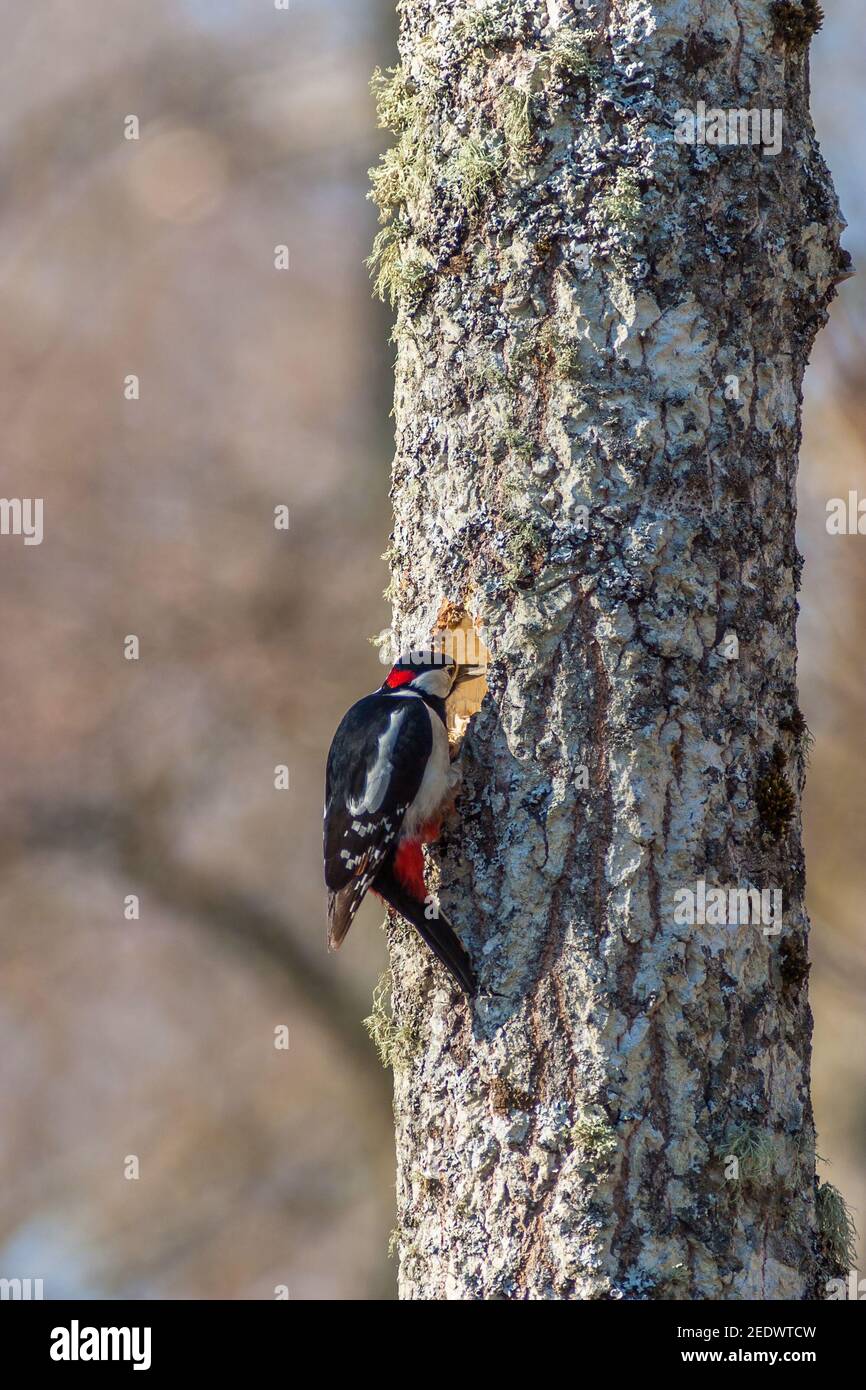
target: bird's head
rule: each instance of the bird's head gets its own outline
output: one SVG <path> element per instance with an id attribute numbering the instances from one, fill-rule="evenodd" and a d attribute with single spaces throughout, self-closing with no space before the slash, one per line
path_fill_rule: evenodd
<path id="1" fill-rule="evenodd" d="M 405 653 L 392 667 L 382 686 L 383 691 L 411 690 L 428 697 L 446 699 L 456 685 L 478 673 L 479 668 L 472 666 L 462 666 L 452 657 L 433 651 Z"/>

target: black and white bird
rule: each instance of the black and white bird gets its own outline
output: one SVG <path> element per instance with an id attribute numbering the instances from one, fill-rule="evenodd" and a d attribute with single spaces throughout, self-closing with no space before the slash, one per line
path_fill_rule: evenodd
<path id="1" fill-rule="evenodd" d="M 328 898 L 329 947 L 338 949 L 367 890 L 371 890 L 410 922 L 469 997 L 476 993 L 476 980 L 469 956 L 424 884 L 423 844 L 438 839 L 442 819 L 453 803 L 460 773 L 451 765 L 444 704 L 454 685 L 476 673 L 476 668 L 459 666 L 450 659 L 429 663 L 413 660 L 414 653 L 394 664 L 380 689 L 358 701 L 343 718 L 332 741 L 327 764 L 324 822 L 324 869 Z"/>

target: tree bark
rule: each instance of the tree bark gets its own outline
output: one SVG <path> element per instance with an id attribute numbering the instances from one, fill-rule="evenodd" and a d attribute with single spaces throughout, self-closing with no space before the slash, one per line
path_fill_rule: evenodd
<path id="1" fill-rule="evenodd" d="M 392 556 L 395 630 L 403 640 L 428 635 L 444 600 L 481 619 L 492 654 L 486 701 L 464 740 L 460 821 L 436 853 L 442 903 L 474 957 L 487 993 L 467 1006 L 414 935 L 392 922 L 400 1292 L 403 1298 L 795 1299 L 813 1296 L 838 1263 L 818 1225 L 809 1067 L 811 1026 L 800 809 L 808 735 L 797 703 L 795 490 L 803 367 L 845 264 L 838 204 L 808 116 L 808 44 L 816 6 L 749 0 L 600 0 L 595 4 L 400 0 L 400 67 L 377 80 L 380 116 L 398 138 L 372 178 L 384 225 L 376 248 L 380 287 L 397 306 Z M 698 105 L 783 112 L 783 146 L 677 144 L 675 112 Z M 784 925 L 683 920 L 684 889 L 700 909 L 699 886 L 782 891 Z"/>

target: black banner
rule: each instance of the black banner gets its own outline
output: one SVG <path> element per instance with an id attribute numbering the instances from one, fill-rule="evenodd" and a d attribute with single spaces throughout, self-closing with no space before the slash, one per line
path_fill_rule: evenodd
<path id="1" fill-rule="evenodd" d="M 308 1305 L 289 1302 L 143 1302 L 133 1303 L 0 1302 L 0 1333 L 11 1362 L 23 1372 L 49 1372 L 51 1378 L 98 1374 L 100 1370 L 157 1378 L 182 1372 L 228 1375 L 271 1366 L 292 1377 L 298 1356 L 321 1355 L 320 1334 L 310 1327 Z M 572 1361 L 575 1379 L 582 1379 L 590 1364 L 616 1372 L 666 1373 L 676 1367 L 700 1375 L 706 1367 L 761 1367 L 771 1372 L 804 1366 L 825 1376 L 839 1366 L 857 1364 L 863 1326 L 858 1308 L 837 1303 L 667 1303 L 621 1302 L 572 1303 L 555 1315 L 557 1333 L 568 1338 L 556 1354 Z M 471 1345 L 488 1364 L 506 1349 L 494 1313 L 469 1312 L 465 1309 L 420 1312 L 425 1330 L 442 1317 L 464 1337 L 461 1361 Z M 388 1305 L 389 1328 L 378 1333 L 370 1326 L 363 1340 L 352 1339 L 350 1354 L 360 1374 L 369 1374 L 368 1364 L 383 1357 L 388 1361 L 408 1328 L 417 1329 L 418 1305 Z M 372 1305 L 332 1305 L 332 1316 L 343 1319 L 360 1307 L 365 1320 L 376 1317 Z M 525 1353 L 539 1356 L 537 1344 L 529 1343 Z M 327 1346 L 329 1369 L 333 1373 L 333 1346 Z M 522 1312 L 535 1330 L 533 1312 Z M 553 1346 L 545 1344 L 544 1359 L 553 1354 Z M 311 1330 L 314 1335 L 304 1352 L 304 1339 Z M 494 1340 L 474 1340 L 486 1331 Z M 509 1333 L 518 1328 L 511 1314 Z"/>

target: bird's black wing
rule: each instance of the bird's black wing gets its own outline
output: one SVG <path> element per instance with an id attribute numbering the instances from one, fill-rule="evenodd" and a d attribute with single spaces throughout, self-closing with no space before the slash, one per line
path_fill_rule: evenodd
<path id="1" fill-rule="evenodd" d="M 423 701 L 415 696 L 386 695 L 378 692 L 361 699 L 347 712 L 334 737 L 327 762 L 324 834 L 324 868 L 328 897 L 329 943 L 334 950 L 340 945 L 364 896 L 399 833 L 406 811 L 418 792 L 432 748 L 431 718 Z"/>

